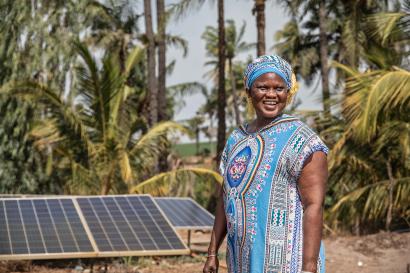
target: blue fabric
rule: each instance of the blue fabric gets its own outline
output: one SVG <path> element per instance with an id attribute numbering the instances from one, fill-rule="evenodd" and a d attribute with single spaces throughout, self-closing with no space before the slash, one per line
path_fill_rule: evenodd
<path id="1" fill-rule="evenodd" d="M 306 125 L 296 118 L 286 115 L 281 115 L 257 133 L 247 133 L 245 126 L 235 130 L 230 136 L 223 152 L 220 168 L 221 173 L 224 178 L 224 200 L 227 223 L 227 264 L 229 273 L 262 273 L 266 272 L 285 273 L 301 273 L 302 265 L 303 235 L 303 209 L 297 187 L 298 179 L 306 159 L 313 153 L 317 151 L 329 152 L 327 148 L 317 135 Z M 318 260 L 318 272 L 324 273 L 324 251 L 322 247 Z"/>
<path id="2" fill-rule="evenodd" d="M 289 63 L 282 58 L 277 55 L 265 55 L 260 57 L 253 60 L 247 67 L 244 74 L 246 88 L 249 89 L 251 88 L 254 81 L 260 76 L 266 73 L 272 72 L 276 74 L 281 77 L 286 84 L 288 89 L 291 89 L 292 85 L 291 77 L 292 75 L 292 69 Z"/>

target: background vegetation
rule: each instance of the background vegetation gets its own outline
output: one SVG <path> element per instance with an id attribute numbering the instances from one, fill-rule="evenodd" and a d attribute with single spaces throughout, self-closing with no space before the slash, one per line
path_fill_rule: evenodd
<path id="1" fill-rule="evenodd" d="M 131 1 L 100 1 L 0 0 L 0 193 L 76 194 L 101 194 L 147 192 L 157 195 L 191 195 L 212 209 L 213 193 L 221 178 L 214 169 L 231 127 L 246 121 L 242 72 L 246 64 L 236 59 L 239 53 L 246 52 L 254 56 L 274 51 L 291 61 L 298 79 L 310 84 L 321 83 L 323 112 L 297 112 L 297 101 L 289 111 L 307 121 L 319 132 L 330 148 L 329 162 L 330 174 L 326 207 L 326 226 L 328 230 L 362 233 L 385 229 L 409 228 L 410 222 L 410 74 L 409 70 L 410 1 L 345 1 L 333 0 L 277 1 L 291 18 L 280 32 L 266 36 L 276 40 L 275 47 L 266 52 L 265 39 L 265 0 L 254 0 L 254 12 L 256 23 L 257 42 L 250 43 L 242 39 L 246 26 L 224 17 L 224 0 L 216 1 L 218 16 L 217 27 L 204 25 L 203 37 L 208 57 L 203 64 L 210 68 L 206 75 L 214 85 L 209 91 L 203 83 L 189 82 L 173 86 L 167 85 L 167 78 L 176 62 L 168 59 L 166 48 L 174 45 L 186 53 L 189 48 L 188 41 L 167 32 L 167 23 L 201 8 L 205 0 L 183 0 L 170 4 L 157 0 L 154 11 L 149 0 L 141 1 L 140 9 Z M 171 121 L 184 96 L 195 92 L 203 94 L 206 98 L 197 115 L 182 125 Z M 213 165 L 189 166 L 182 156 L 199 154 L 216 159 Z M 176 132 L 191 135 L 197 144 L 175 146 Z M 200 131 L 209 138 L 208 144 L 199 144 Z M 329 77 L 335 77 L 337 85 L 329 85 Z M 138 26 L 143 22 L 145 26 L 143 32 Z"/>

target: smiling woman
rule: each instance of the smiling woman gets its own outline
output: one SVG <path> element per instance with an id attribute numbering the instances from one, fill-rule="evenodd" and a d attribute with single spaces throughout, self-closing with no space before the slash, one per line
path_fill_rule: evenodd
<path id="1" fill-rule="evenodd" d="M 251 100 L 252 104 L 255 109 L 257 116 L 261 118 L 256 119 L 249 125 L 248 130 L 255 132 L 259 129 L 268 124 L 277 116 L 283 111 L 286 105 L 288 94 L 287 86 L 281 77 L 274 73 L 270 72 L 262 75 L 257 78 L 252 85 L 251 89 L 247 89 L 247 93 Z"/>
<path id="2" fill-rule="evenodd" d="M 218 264 L 217 252 L 222 241 L 227 235 L 227 259 L 228 271 L 237 273 L 248 272 L 276 272 L 281 273 L 324 272 L 324 253 L 321 245 L 322 211 L 327 175 L 326 146 L 311 129 L 297 118 L 283 114 L 283 110 L 290 101 L 296 90 L 296 83 L 290 65 L 278 55 L 259 57 L 249 64 L 245 73 L 245 84 L 248 98 L 256 112 L 256 119 L 235 129 L 228 139 L 221 159 L 220 172 L 224 179 L 223 187 L 217 207 L 214 227 L 208 252 L 208 258 L 203 273 L 217 272 Z"/>

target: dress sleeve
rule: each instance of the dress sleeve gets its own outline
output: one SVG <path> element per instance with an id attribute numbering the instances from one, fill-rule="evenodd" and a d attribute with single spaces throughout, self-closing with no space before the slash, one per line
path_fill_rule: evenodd
<path id="1" fill-rule="evenodd" d="M 294 171 L 294 174 L 298 179 L 300 175 L 305 164 L 307 159 L 314 153 L 320 151 L 324 152 L 327 155 L 329 151 L 328 147 L 325 144 L 320 138 L 317 134 L 314 133 L 306 142 L 301 150 L 297 156 L 297 158 Z"/>
<path id="2" fill-rule="evenodd" d="M 222 177 L 224 177 L 225 171 L 227 164 L 228 157 L 228 153 L 229 139 L 228 140 L 226 143 L 222 153 L 220 162 L 219 167 L 219 172 Z"/>

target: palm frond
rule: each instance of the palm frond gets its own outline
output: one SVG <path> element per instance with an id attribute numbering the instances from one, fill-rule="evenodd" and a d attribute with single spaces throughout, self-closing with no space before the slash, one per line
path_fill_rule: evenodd
<path id="1" fill-rule="evenodd" d="M 175 187 L 183 188 L 183 184 L 189 183 L 189 179 L 186 179 L 188 175 L 200 176 L 211 182 L 215 182 L 221 184 L 223 180 L 221 176 L 216 172 L 208 169 L 202 168 L 183 168 L 168 172 L 161 173 L 146 180 L 142 182 L 135 187 L 131 188 L 130 193 L 148 193 L 152 195 L 157 196 L 169 195 L 173 191 Z"/>
<path id="2" fill-rule="evenodd" d="M 121 174 L 122 179 L 127 183 L 129 183 L 132 181 L 133 177 L 133 171 L 131 166 L 129 157 L 126 151 L 125 150 L 121 150 L 119 153 L 119 163 Z"/>
<path id="3" fill-rule="evenodd" d="M 188 53 L 188 41 L 178 36 L 168 35 L 166 35 L 166 44 L 170 46 L 173 46 L 178 49 L 182 49 L 183 51 L 183 56 L 186 57 Z"/>
<path id="4" fill-rule="evenodd" d="M 204 0 L 181 0 L 175 4 L 171 4 L 169 8 L 169 14 L 178 20 L 179 18 L 179 20 L 183 18 L 192 11 L 195 10 L 199 10 L 206 1 Z"/>
<path id="5" fill-rule="evenodd" d="M 386 215 L 388 206 L 388 198 L 390 183 L 390 181 L 381 181 L 379 182 L 370 184 L 356 189 L 342 197 L 330 210 L 330 218 L 333 220 L 341 216 L 343 212 L 354 208 L 360 212 L 362 219 L 370 220 L 383 218 Z M 404 177 L 397 180 L 394 186 L 394 210 L 407 211 L 410 209 L 410 177 Z"/>
<path id="6" fill-rule="evenodd" d="M 410 14 L 403 12 L 381 12 L 368 16 L 367 20 L 372 27 L 369 31 L 371 37 L 375 37 L 381 40 L 382 45 L 386 45 L 390 38 L 395 35 L 402 33 L 406 34 L 408 40 L 410 33 Z"/>
<path id="7" fill-rule="evenodd" d="M 130 150 L 130 155 L 134 157 L 137 153 L 139 156 L 144 155 L 148 157 L 157 156 L 166 146 L 168 142 L 167 137 L 168 133 L 176 132 L 187 133 L 187 129 L 181 125 L 177 123 L 170 121 L 165 121 L 167 122 L 162 122 L 156 125 L 149 130 L 145 135 L 141 136 L 135 144 Z"/>
<path id="8" fill-rule="evenodd" d="M 378 118 L 383 112 L 402 111 L 410 106 L 410 97 L 409 93 L 410 87 L 410 72 L 399 69 L 395 71 L 388 72 L 375 81 L 371 88 L 367 102 L 363 112 L 363 115 L 357 131 L 358 135 L 361 139 L 370 139 L 376 132 Z"/>
<path id="9" fill-rule="evenodd" d="M 130 72 L 134 67 L 144 56 L 144 50 L 140 47 L 136 46 L 130 53 L 128 57 L 127 57 L 125 69 L 125 73 L 124 73 L 126 77 L 130 74 Z"/>

